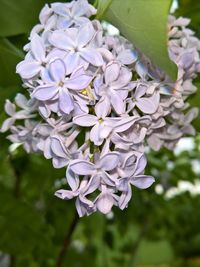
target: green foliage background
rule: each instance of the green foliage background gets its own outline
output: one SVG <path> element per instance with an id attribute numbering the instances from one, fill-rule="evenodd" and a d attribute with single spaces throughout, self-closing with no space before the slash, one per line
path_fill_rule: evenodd
<path id="1" fill-rule="evenodd" d="M 0 267 L 8 266 L 13 267 L 59 267 L 58 259 L 62 251 L 64 241 L 72 231 L 71 227 L 76 223 L 76 227 L 73 232 L 70 243 L 63 259 L 62 266 L 71 267 L 86 267 L 93 266 L 97 267 L 170 266 L 199 266 L 200 246 L 200 195 L 191 197 L 187 192 L 167 201 L 161 195 L 155 194 L 155 186 L 148 190 L 142 192 L 135 188 L 133 199 L 127 210 L 121 211 L 114 209 L 112 217 L 106 217 L 97 213 L 87 218 L 83 218 L 77 222 L 76 214 L 73 201 L 64 202 L 54 197 L 54 191 L 65 185 L 63 170 L 54 170 L 50 162 L 38 155 L 28 155 L 20 148 L 13 153 L 9 152 L 9 142 L 5 140 L 5 135 L 1 134 L 0 139 Z M 22 48 L 27 41 L 28 35 L 33 25 L 37 23 L 39 11 L 44 4 L 51 1 L 37 0 L 0 0 L 0 121 L 4 120 L 3 105 L 6 98 L 12 99 L 17 92 L 23 92 L 20 79 L 15 73 L 15 66 L 24 56 Z M 157 57 L 156 62 L 161 64 L 166 71 L 171 69 L 166 54 L 163 32 L 165 19 L 167 10 L 163 13 L 163 7 L 160 0 L 141 0 L 123 1 L 123 7 L 117 15 L 120 19 L 113 18 L 113 10 L 118 9 L 119 0 L 114 0 L 115 4 L 110 6 L 106 14 L 107 19 L 120 27 L 123 32 L 139 45 L 143 42 L 143 37 L 135 35 L 125 30 L 123 24 L 125 20 L 125 3 L 138 5 L 138 16 L 133 20 L 142 31 L 146 30 L 147 37 L 158 36 L 143 50 L 151 57 Z M 150 151 L 148 155 L 149 164 L 147 172 L 157 177 L 157 183 L 163 183 L 166 190 L 172 185 L 176 185 L 179 180 L 193 181 L 200 178 L 200 174 L 192 169 L 192 162 L 194 158 L 200 166 L 200 136 L 194 137 L 195 147 L 178 155 L 164 149 L 158 153 Z M 179 7 L 176 11 L 176 15 L 188 16 L 192 19 L 191 26 L 200 38 L 200 1 L 192 0 L 179 0 Z M 190 102 L 199 106 L 200 96 L 198 92 Z M 99 8 L 103 10 L 107 1 L 101 0 Z M 195 120 L 196 125 L 199 130 L 199 120 Z M 169 70 L 169 74 L 173 76 L 175 72 Z M 171 1 L 164 0 L 165 10 L 166 4 Z M 155 23 L 159 16 L 160 23 Z M 156 18 L 154 12 L 157 7 Z M 200 83 L 197 78 L 196 84 Z"/>

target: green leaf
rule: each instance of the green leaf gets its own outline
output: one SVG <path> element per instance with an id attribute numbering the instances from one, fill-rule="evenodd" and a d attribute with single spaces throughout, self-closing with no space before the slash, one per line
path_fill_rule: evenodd
<path id="1" fill-rule="evenodd" d="M 0 36 L 5 37 L 13 35 L 16 35 L 24 33 L 28 33 L 35 24 L 39 23 L 39 15 L 40 11 L 44 5 L 48 3 L 55 2 L 54 0 L 4 0 L 0 0 Z M 61 0 L 58 2 L 68 2 L 69 0 L 67 1 Z"/>
<path id="2" fill-rule="evenodd" d="M 191 20 L 189 27 L 195 31 L 195 36 L 196 34 L 199 38 L 200 36 L 200 26 L 199 28 L 200 22 L 200 15 L 199 17 L 200 11 L 200 1 L 188 0 L 178 0 L 178 8 L 175 13 L 176 16 L 181 16 L 190 18 Z"/>
<path id="3" fill-rule="evenodd" d="M 16 65 L 18 62 L 22 60 L 23 56 L 24 56 L 22 51 L 15 47 L 8 39 L 4 38 L 0 38 L 0 63 L 1 61 L 0 68 L 0 74 L 1 72 L 0 79 L 0 85 L 3 86 L 9 86 L 19 84 L 20 80 L 18 75 L 16 75 L 16 70 L 15 72 Z"/>
<path id="4" fill-rule="evenodd" d="M 123 3 L 119 0 L 115 0 L 110 4 L 110 0 L 99 0 L 98 5 L 100 10 L 97 16 L 98 17 L 103 14 L 102 9 L 105 13 L 104 18 L 109 22 L 118 28 L 122 34 L 147 56 L 157 65 L 162 69 L 174 80 L 176 79 L 176 68 L 173 62 L 169 58 L 168 54 L 167 41 L 167 19 L 170 6 L 172 0 L 159 1 L 161 0 L 124 0 Z"/>
<path id="5" fill-rule="evenodd" d="M 112 0 L 101 0 L 99 1 L 97 0 L 94 5 L 95 5 L 97 9 L 97 13 L 96 18 L 98 19 L 102 17 L 111 4 L 112 2 Z"/>
<path id="6" fill-rule="evenodd" d="M 18 1 L 12 0 L 0 0 L 0 7 L 1 5 L 0 14 L 0 36 L 5 36 L 16 35 L 21 33 L 25 33 L 29 31 L 30 31 L 31 27 L 37 22 L 38 18 L 38 14 L 40 10 L 45 3 L 45 1 L 41 0 L 16 0 Z"/>

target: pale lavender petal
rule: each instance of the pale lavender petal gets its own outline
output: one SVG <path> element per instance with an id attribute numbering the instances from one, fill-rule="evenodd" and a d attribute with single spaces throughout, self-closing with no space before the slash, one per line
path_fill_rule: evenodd
<path id="1" fill-rule="evenodd" d="M 58 158 L 53 158 L 52 160 L 52 164 L 54 168 L 59 169 L 65 167 L 69 164 L 69 160 L 67 159 L 56 157 Z"/>
<path id="2" fill-rule="evenodd" d="M 78 176 L 73 172 L 72 171 L 69 167 L 68 167 L 66 171 L 66 178 L 69 185 L 73 191 L 76 191 L 77 190 L 79 186 L 79 181 L 80 183 Z"/>
<path id="3" fill-rule="evenodd" d="M 58 17 L 57 20 L 57 28 L 60 29 L 64 29 L 68 28 L 73 24 L 73 20 L 69 17 L 65 16 L 66 17 Z"/>
<path id="4" fill-rule="evenodd" d="M 49 39 L 50 43 L 56 47 L 64 50 L 72 50 L 76 45 L 74 41 L 76 40 L 71 39 L 68 35 L 61 31 L 54 31 L 51 35 Z"/>
<path id="5" fill-rule="evenodd" d="M 120 71 L 120 64 L 118 62 L 114 62 L 112 63 L 107 65 L 105 71 L 105 83 L 108 84 L 109 84 L 117 79 L 119 75 Z"/>
<path id="6" fill-rule="evenodd" d="M 41 62 L 45 60 L 45 47 L 43 43 L 43 39 L 37 34 L 36 35 L 35 33 L 31 39 L 31 50 L 36 60 L 39 60 L 37 61 Z"/>
<path id="7" fill-rule="evenodd" d="M 97 114 L 98 118 L 105 118 L 111 111 L 111 107 L 109 98 L 106 95 L 102 97 L 101 98 L 98 102 L 95 107 L 95 113 Z"/>
<path id="8" fill-rule="evenodd" d="M 126 67 L 121 67 L 119 76 L 117 80 L 112 82 L 111 87 L 113 89 L 122 89 L 127 86 L 128 86 L 128 85 L 131 80 L 132 76 L 132 72 Z M 133 83 L 131 87 L 134 87 L 134 85 Z"/>
<path id="9" fill-rule="evenodd" d="M 69 155 L 66 148 L 65 147 L 63 143 L 60 138 L 56 137 L 52 137 L 51 140 L 51 148 L 54 154 L 59 157 L 69 159 Z"/>
<path id="10" fill-rule="evenodd" d="M 60 59 L 55 59 L 54 61 L 50 63 L 49 68 L 50 74 L 54 81 L 57 82 L 62 82 L 64 80 L 66 72 L 65 66 L 64 62 Z"/>
<path id="11" fill-rule="evenodd" d="M 32 78 L 36 75 L 41 71 L 42 67 L 37 61 L 33 61 L 25 60 L 21 62 L 17 65 L 16 70 L 16 72 L 20 74 L 20 76 L 24 79 L 28 79 Z"/>
<path id="12" fill-rule="evenodd" d="M 37 108 L 39 109 L 39 113 L 40 113 L 42 117 L 47 118 L 50 116 L 51 112 L 48 106 L 42 105 L 41 105 Z"/>
<path id="13" fill-rule="evenodd" d="M 31 95 L 31 97 L 33 97 L 39 100 L 44 101 L 49 100 L 55 97 L 58 92 L 58 88 L 52 85 L 43 85 L 45 86 L 41 86 L 37 87 Z"/>
<path id="14" fill-rule="evenodd" d="M 148 74 L 148 70 L 144 63 L 138 61 L 135 66 L 135 69 L 138 74 L 142 79 L 146 79 L 146 78 Z"/>
<path id="15" fill-rule="evenodd" d="M 142 173 L 144 170 L 146 166 L 147 162 L 147 160 L 144 154 L 140 154 L 142 155 L 139 155 L 137 160 L 135 168 L 135 172 L 134 175 L 136 176 Z"/>
<path id="16" fill-rule="evenodd" d="M 56 3 L 52 3 L 51 6 L 52 10 L 57 14 L 61 16 L 68 17 L 71 15 L 70 11 L 71 5 L 70 7 L 69 3 L 60 3 L 54 2 Z M 72 4 L 71 2 L 70 4 Z"/>
<path id="17" fill-rule="evenodd" d="M 140 85 L 136 87 L 138 88 L 136 88 L 134 97 L 137 99 L 143 96 L 146 92 L 148 87 L 144 84 L 140 84 Z"/>
<path id="18" fill-rule="evenodd" d="M 104 214 L 108 214 L 111 210 L 113 205 L 114 205 L 114 200 L 113 196 L 109 193 L 101 193 L 96 202 L 96 206 L 98 210 Z"/>
<path id="19" fill-rule="evenodd" d="M 88 195 L 89 194 L 93 193 L 97 188 L 98 190 L 98 188 L 100 184 L 100 180 L 98 176 L 98 174 L 94 175 L 93 175 L 90 179 L 87 185 L 83 190 L 84 194 Z"/>
<path id="20" fill-rule="evenodd" d="M 138 117 L 131 116 L 129 117 L 122 117 L 122 119 L 118 122 L 116 123 L 115 128 L 115 132 L 119 133 L 122 132 L 123 132 L 130 128 L 138 119 Z"/>
<path id="21" fill-rule="evenodd" d="M 4 106 L 5 111 L 9 116 L 13 116 L 15 113 L 16 112 L 16 108 L 15 104 L 12 103 L 7 99 Z"/>
<path id="22" fill-rule="evenodd" d="M 81 65 L 80 62 L 80 57 L 79 53 L 73 52 L 75 51 L 70 51 L 65 57 L 63 60 L 64 60 L 66 68 L 66 74 L 70 74 Z"/>
<path id="23" fill-rule="evenodd" d="M 122 192 L 119 199 L 119 203 L 118 204 L 120 209 L 122 210 L 126 208 L 132 196 L 132 189 L 130 185 L 128 183 L 127 188 L 127 190 Z"/>
<path id="24" fill-rule="evenodd" d="M 99 130 L 99 135 L 101 139 L 106 139 L 110 134 L 112 132 L 113 126 L 112 124 L 107 124 L 106 122 L 102 122 L 104 123 L 101 123 L 102 128 L 101 126 Z"/>
<path id="25" fill-rule="evenodd" d="M 160 99 L 160 97 L 159 93 L 155 93 L 150 97 L 143 97 L 137 100 L 136 104 L 139 109 L 143 112 L 147 114 L 151 114 L 155 113 L 158 108 Z"/>
<path id="26" fill-rule="evenodd" d="M 27 109 L 27 106 L 28 102 L 26 97 L 22 94 L 18 93 L 15 98 L 15 102 L 17 106 L 22 108 L 23 109 Z"/>
<path id="27" fill-rule="evenodd" d="M 79 159 L 71 161 L 70 166 L 71 170 L 75 173 L 79 175 L 92 175 L 94 173 L 95 169 L 95 168 L 94 164 L 91 163 L 84 160 L 77 160 Z"/>
<path id="28" fill-rule="evenodd" d="M 115 186 L 116 181 L 115 178 L 110 175 L 106 172 L 105 171 L 103 172 L 98 173 L 100 181 L 101 179 L 105 182 L 104 183 L 110 186 Z"/>
<path id="29" fill-rule="evenodd" d="M 101 168 L 106 171 L 110 171 L 117 167 L 117 166 L 119 162 L 119 154 L 115 152 L 112 152 L 107 154 L 102 157 L 101 158 L 97 166 L 100 168 Z"/>
<path id="30" fill-rule="evenodd" d="M 100 123 L 98 123 L 94 125 L 90 132 L 90 139 L 94 144 L 98 146 L 102 144 L 103 140 L 104 139 L 100 137 L 100 133 L 102 126 Z"/>
<path id="31" fill-rule="evenodd" d="M 79 217 L 82 217 L 87 214 L 87 206 L 81 202 L 79 198 L 77 198 L 75 204 Z"/>
<path id="32" fill-rule="evenodd" d="M 95 33 L 94 29 L 91 22 L 88 23 L 80 27 L 78 32 L 77 39 L 77 43 L 79 47 L 83 47 L 87 45 L 91 40 Z"/>
<path id="33" fill-rule="evenodd" d="M 94 212 L 94 206 L 93 202 L 87 199 L 81 195 L 79 195 L 79 198 L 77 198 L 75 203 L 77 211 L 80 217 L 81 217 L 87 214 L 88 215 L 92 212 Z"/>
<path id="34" fill-rule="evenodd" d="M 64 200 L 67 199 L 71 199 L 75 197 L 77 195 L 72 191 L 61 189 L 55 192 L 55 197 L 56 195 L 59 199 L 60 198 Z"/>
<path id="35" fill-rule="evenodd" d="M 103 65 L 104 62 L 102 57 L 100 53 L 96 50 L 91 48 L 82 48 L 80 53 L 81 57 L 82 57 L 87 61 L 93 65 L 98 67 Z"/>
<path id="36" fill-rule="evenodd" d="M 9 118 L 5 120 L 2 125 L 0 129 L 1 132 L 5 132 L 9 130 L 12 125 L 14 124 L 15 120 L 16 119 L 10 118 Z"/>
<path id="37" fill-rule="evenodd" d="M 153 150 L 158 151 L 160 150 L 164 142 L 157 136 L 154 134 L 151 135 L 147 137 L 147 142 L 148 144 Z"/>
<path id="38" fill-rule="evenodd" d="M 139 176 L 130 179 L 131 184 L 141 189 L 145 189 L 151 186 L 155 181 L 155 180 L 152 176 L 142 175 L 137 175 Z"/>
<path id="39" fill-rule="evenodd" d="M 112 93 L 110 100 L 113 108 L 117 114 L 121 115 L 122 114 L 125 112 L 125 103 L 118 92 L 113 90 Z"/>
<path id="40" fill-rule="evenodd" d="M 79 91 L 85 89 L 90 83 L 92 79 L 92 76 L 85 74 L 81 74 L 80 76 L 74 77 L 73 76 L 65 82 L 65 85 L 69 88 L 74 90 L 78 90 Z"/>
<path id="41" fill-rule="evenodd" d="M 197 108 L 193 108 L 190 110 L 189 111 L 185 116 L 185 124 L 189 124 L 190 123 L 196 118 L 197 118 L 197 117 L 199 113 L 199 109 Z"/>
<path id="42" fill-rule="evenodd" d="M 96 124 L 98 120 L 96 116 L 87 114 L 84 114 L 74 117 L 73 122 L 78 125 L 86 127 L 88 127 L 92 126 Z"/>
<path id="43" fill-rule="evenodd" d="M 43 150 L 45 158 L 48 159 L 52 158 L 51 142 L 51 141 L 50 137 L 49 137 L 43 142 L 45 142 L 44 145 L 44 150 Z"/>
<path id="44" fill-rule="evenodd" d="M 117 59 L 123 63 L 125 65 L 129 65 L 135 62 L 136 62 L 136 61 L 138 58 L 138 54 L 136 50 L 125 49 L 124 51 L 123 49 L 117 57 Z"/>
<path id="45" fill-rule="evenodd" d="M 68 91 L 69 90 L 63 89 L 61 91 L 60 89 L 59 96 L 59 107 L 62 112 L 66 114 L 69 114 L 74 108 L 74 103 L 72 97 Z"/>

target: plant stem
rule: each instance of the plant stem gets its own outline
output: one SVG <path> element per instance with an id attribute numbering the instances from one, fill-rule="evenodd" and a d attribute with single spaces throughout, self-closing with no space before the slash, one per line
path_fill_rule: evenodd
<path id="1" fill-rule="evenodd" d="M 71 223 L 67 232 L 66 233 L 63 243 L 57 258 L 55 267 L 61 267 L 67 251 L 69 247 L 71 240 L 71 238 L 74 232 L 79 221 L 79 217 L 77 213 L 76 211 L 73 219 Z"/>
<path id="2" fill-rule="evenodd" d="M 13 194 L 16 199 L 19 199 L 20 197 L 20 191 L 21 179 L 21 175 L 20 171 L 16 168 L 14 161 L 11 154 L 10 156 L 9 154 L 9 161 L 10 165 L 12 168 L 14 174 L 15 180 L 15 182 L 13 190 Z M 14 255 L 10 255 L 10 262 L 9 267 L 15 267 L 16 265 L 16 256 Z"/>

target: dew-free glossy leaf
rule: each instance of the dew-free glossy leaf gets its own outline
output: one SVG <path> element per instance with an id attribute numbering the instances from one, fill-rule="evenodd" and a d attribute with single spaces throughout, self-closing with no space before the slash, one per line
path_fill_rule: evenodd
<path id="1" fill-rule="evenodd" d="M 174 64 L 169 58 L 168 54 L 167 43 L 167 18 L 169 11 L 171 0 L 162 0 L 164 1 L 156 0 L 123 0 L 125 1 L 117 0 L 112 0 L 111 5 L 109 0 L 99 0 L 100 16 L 102 13 L 103 8 L 105 10 L 104 14 L 102 17 L 115 26 L 119 29 L 121 33 L 139 49 L 146 55 L 157 65 L 162 69 L 174 80 L 176 79 L 176 68 Z"/>

